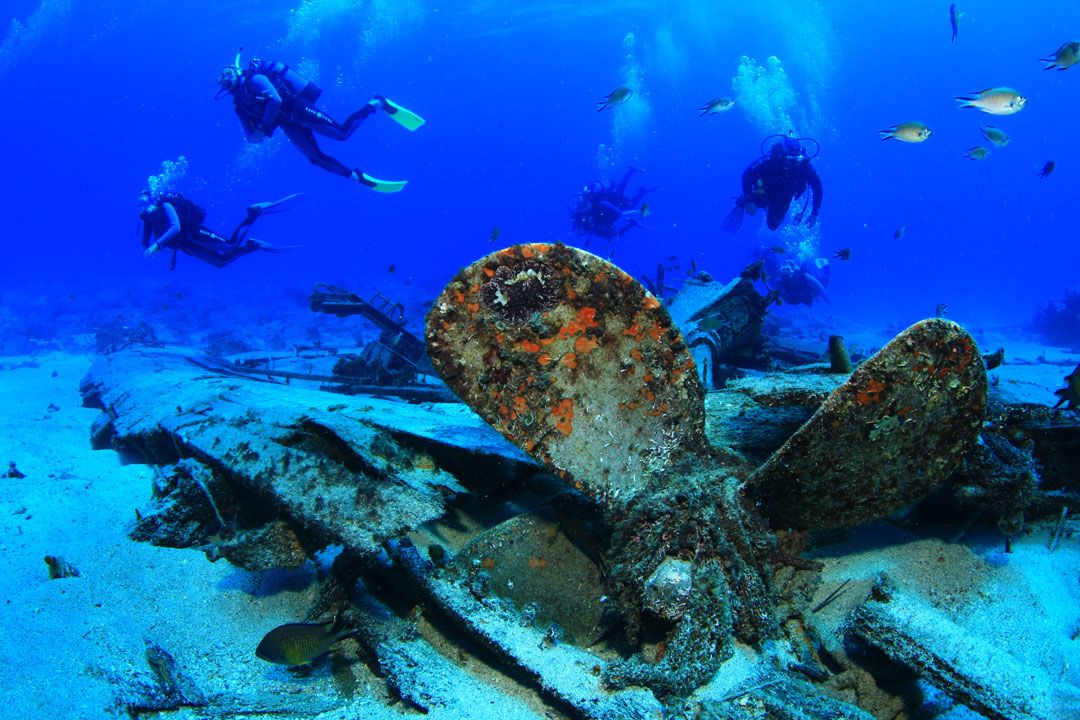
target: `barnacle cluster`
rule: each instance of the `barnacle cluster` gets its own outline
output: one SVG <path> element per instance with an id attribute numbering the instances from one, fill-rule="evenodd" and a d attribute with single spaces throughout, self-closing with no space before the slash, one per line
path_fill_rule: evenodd
<path id="1" fill-rule="evenodd" d="M 520 324 L 528 321 L 533 314 L 551 309 L 559 301 L 561 294 L 559 283 L 555 281 L 549 266 L 527 260 L 515 265 L 502 265 L 496 268 L 488 281 L 481 286 L 479 295 L 482 305 L 500 320 L 507 323 Z"/>

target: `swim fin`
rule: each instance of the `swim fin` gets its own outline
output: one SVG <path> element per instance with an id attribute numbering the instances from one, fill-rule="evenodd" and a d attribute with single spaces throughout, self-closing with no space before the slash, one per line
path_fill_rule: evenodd
<path id="1" fill-rule="evenodd" d="M 410 131 L 414 131 L 426 123 L 422 117 L 382 96 L 376 96 L 382 104 L 383 109 L 387 112 L 392 119 Z"/>
<path id="2" fill-rule="evenodd" d="M 386 193 L 396 193 L 402 191 L 408 181 L 382 180 L 371 176 L 366 173 L 357 170 L 358 181 L 377 192 Z"/>

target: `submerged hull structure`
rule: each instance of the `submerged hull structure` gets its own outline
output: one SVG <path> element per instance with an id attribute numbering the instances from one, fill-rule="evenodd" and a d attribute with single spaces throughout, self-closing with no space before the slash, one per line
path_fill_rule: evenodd
<path id="1" fill-rule="evenodd" d="M 998 630 L 967 609 L 1001 577 L 967 546 L 918 535 L 890 517 L 952 481 L 957 495 L 980 496 L 1005 516 L 1005 492 L 986 475 L 1005 474 L 1019 462 L 1003 451 L 988 459 L 977 440 L 987 417 L 987 376 L 973 339 L 957 324 L 937 319 L 915 324 L 849 375 L 763 373 L 705 394 L 685 342 L 660 303 L 611 263 L 562 245 L 524 245 L 494 253 L 462 271 L 436 302 L 428 321 L 427 351 L 450 387 L 472 407 L 342 396 L 207 372 L 182 351 L 130 349 L 100 359 L 83 382 L 84 398 L 103 410 L 93 442 L 163 468 L 154 503 L 139 515 L 134 535 L 157 544 L 195 548 L 252 572 L 302 566 L 331 546 L 340 549 L 310 608 L 311 619 L 345 608 L 361 632 L 340 650 L 353 677 L 378 669 L 396 696 L 433 717 L 735 718 L 870 717 L 903 711 L 910 698 L 886 682 L 897 664 L 911 668 L 946 694 L 990 718 L 1064 718 L 1072 685 L 1016 648 L 1002 647 Z M 1042 457 L 1067 454 L 1078 433 L 1076 423 L 1040 437 Z M 203 690 L 201 713 L 222 717 L 233 709 Z M 1029 514 L 1053 512 L 1054 494 L 1026 497 Z M 1050 422 L 1026 415 L 1033 432 Z M 1063 479 L 1057 498 L 1076 493 Z M 478 699 L 463 709 L 462 694 Z"/>

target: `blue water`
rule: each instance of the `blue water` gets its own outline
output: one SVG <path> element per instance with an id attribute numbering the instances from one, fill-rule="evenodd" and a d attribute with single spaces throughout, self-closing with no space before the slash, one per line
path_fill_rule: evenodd
<path id="1" fill-rule="evenodd" d="M 830 257 L 837 248 L 851 247 L 851 262 L 834 262 L 829 305 L 813 309 L 876 326 L 902 325 L 933 313 L 936 303 L 948 302 L 950 317 L 972 325 L 1026 324 L 1042 302 L 1060 298 L 1077 280 L 1080 161 L 1076 132 L 1078 70 L 1045 73 L 1037 60 L 1080 34 L 1080 6 L 1066 2 L 968 2 L 956 43 L 950 42 L 948 3 L 643 1 L 633 2 L 435 2 L 416 0 L 332 0 L 190 3 L 8 0 L 3 11 L 16 19 L 0 36 L 0 79 L 6 92 L 0 122 L 6 177 L 0 199 L 8 287 L 47 283 L 71 288 L 201 284 L 258 285 L 247 299 L 254 308 L 268 295 L 326 280 L 359 289 L 432 298 L 458 268 L 507 243 L 570 240 L 567 202 L 576 189 L 601 176 L 616 180 L 628 164 L 644 171 L 635 181 L 652 186 L 650 226 L 591 248 L 639 276 L 671 256 L 727 280 L 751 260 L 755 246 L 787 242 Z M 245 56 L 281 59 L 304 70 L 325 89 L 320 105 L 341 119 L 379 92 L 424 115 L 428 125 L 411 134 L 380 114 L 368 120 L 347 143 L 322 142 L 327 152 L 378 177 L 410 180 L 400 195 L 379 195 L 312 166 L 279 134 L 262 146 L 247 146 L 229 100 L 215 101 L 216 77 L 241 45 Z M 166 254 L 144 259 L 135 231 L 138 192 L 166 161 L 181 156 L 188 168 L 175 185 L 210 209 L 207 225 L 228 233 L 248 204 L 303 191 L 303 201 L 290 212 L 260 220 L 253 235 L 272 243 L 304 245 L 287 256 L 256 254 L 220 271 L 183 256 L 171 273 Z M 825 197 L 818 229 L 767 232 L 759 215 L 732 238 L 718 228 L 764 135 L 791 130 L 818 138 Z M 1029 97 L 1026 109 L 1002 119 L 958 108 L 953 96 L 1003 84 Z M 935 135 L 920 146 L 878 140 L 877 130 L 909 119 L 928 123 Z M 1004 129 L 1013 140 L 981 163 L 963 158 L 964 149 L 981 143 L 981 122 Z M 598 114 L 594 101 L 623 84 L 636 90 L 631 102 Z M 738 102 L 727 114 L 699 119 L 696 107 L 725 94 Z M 1052 158 L 1058 169 L 1046 180 L 1037 171 Z"/>

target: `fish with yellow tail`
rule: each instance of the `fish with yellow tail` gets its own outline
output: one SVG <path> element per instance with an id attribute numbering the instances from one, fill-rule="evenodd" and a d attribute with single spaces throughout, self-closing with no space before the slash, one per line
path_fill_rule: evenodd
<path id="1" fill-rule="evenodd" d="M 1062 44 L 1051 56 L 1039 59 L 1047 64 L 1043 70 L 1049 70 L 1056 69 L 1060 71 L 1066 70 L 1080 62 L 1080 42 L 1076 41 L 1069 41 Z"/>
<path id="2" fill-rule="evenodd" d="M 980 129 L 984 138 L 989 142 L 998 147 L 1002 147 L 1007 146 L 1011 139 L 1008 134 L 1001 130 L 990 126 L 984 126 Z"/>
<path id="3" fill-rule="evenodd" d="M 349 626 L 349 617 L 340 614 L 332 620 L 319 623 L 289 623 L 274 628 L 265 635 L 256 648 L 256 656 L 268 662 L 291 667 L 307 666 L 331 651 L 336 643 L 355 636 L 359 631 Z"/>
<path id="4" fill-rule="evenodd" d="M 725 112 L 731 109 L 735 105 L 735 101 L 729 98 L 723 97 L 713 99 L 706 103 L 698 109 L 700 112 L 699 117 L 717 115 Z"/>
<path id="5" fill-rule="evenodd" d="M 597 111 L 602 111 L 610 107 L 624 103 L 633 95 L 633 90 L 628 87 L 619 87 L 597 102 Z"/>
<path id="6" fill-rule="evenodd" d="M 1014 89 L 1006 87 L 994 87 L 964 96 L 956 96 L 955 99 L 961 102 L 960 108 L 973 108 L 992 115 L 1011 115 L 1017 113 L 1025 107 L 1027 99 Z"/>
<path id="7" fill-rule="evenodd" d="M 931 137 L 933 131 L 928 126 L 921 122 L 915 121 L 910 121 L 895 125 L 883 130 L 879 130 L 882 136 L 881 140 L 895 139 L 902 142 L 913 143 L 920 143 L 925 141 Z"/>

